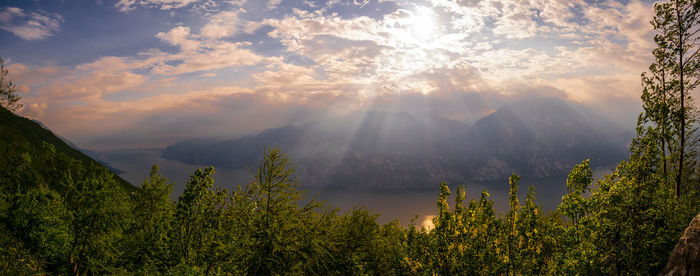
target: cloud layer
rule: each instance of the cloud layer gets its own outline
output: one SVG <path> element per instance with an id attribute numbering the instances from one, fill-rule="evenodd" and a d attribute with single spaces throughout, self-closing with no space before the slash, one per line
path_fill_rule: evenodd
<path id="1" fill-rule="evenodd" d="M 535 95 L 552 96 L 591 106 L 625 123 L 631 123 L 638 113 L 639 75 L 649 65 L 654 36 L 648 21 L 651 17 L 651 4 L 635 1 L 598 1 L 594 2 L 559 0 L 510 1 L 503 0 L 455 1 L 450 0 L 323 2 L 307 1 L 300 4 L 279 1 L 119 0 L 114 8 L 124 12 L 138 9 L 189 14 L 190 21 L 179 21 L 150 35 L 158 47 L 137 49 L 135 55 L 104 55 L 90 61 L 72 65 L 23 64 L 20 60 L 10 66 L 11 77 L 22 87 L 26 107 L 22 114 L 37 118 L 64 135 L 87 147 L 130 147 L 159 146 L 190 137 L 220 135 L 226 136 L 239 135 L 314 117 L 329 111 L 374 109 L 428 113 L 471 122 L 510 100 Z M 30 18 L 36 14 L 6 8 L 0 15 L 1 28 L 19 18 Z M 58 16 L 47 26 L 48 34 L 57 31 L 62 18 Z"/>

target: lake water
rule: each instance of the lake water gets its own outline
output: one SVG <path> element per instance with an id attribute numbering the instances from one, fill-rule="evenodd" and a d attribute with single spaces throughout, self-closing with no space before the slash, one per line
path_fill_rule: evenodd
<path id="1" fill-rule="evenodd" d="M 300 179 L 301 189 L 306 191 L 308 196 L 317 195 L 318 200 L 326 200 L 331 207 L 338 208 L 343 212 L 355 207 L 363 207 L 379 214 L 378 223 L 386 223 L 397 219 L 404 225 L 408 225 L 413 218 L 417 216 L 416 224 L 420 225 L 429 220 L 431 216 L 437 213 L 436 200 L 439 193 L 439 183 L 435 183 L 435 189 L 423 190 L 389 191 L 381 190 L 377 191 L 338 189 L 308 189 L 303 187 L 303 179 Z M 180 162 L 161 158 L 162 149 L 141 149 L 133 150 L 97 151 L 101 159 L 117 169 L 124 171 L 120 176 L 138 187 L 148 177 L 152 164 L 158 164 L 162 175 L 175 183 L 172 197 L 174 201 L 183 191 L 190 174 L 198 168 L 205 167 L 185 164 Z M 562 196 L 566 193 L 565 176 L 545 178 L 521 178 L 519 192 L 519 198 L 522 205 L 529 185 L 533 185 L 536 190 L 536 203 L 546 211 L 554 210 L 560 203 Z M 467 200 L 473 198 L 478 199 L 483 190 L 487 190 L 495 202 L 494 206 L 497 212 L 503 213 L 507 212 L 508 206 L 507 200 L 508 186 L 508 181 L 505 177 L 502 181 L 486 183 L 472 183 L 467 185 Z M 241 185 L 249 183 L 252 178 L 247 170 L 237 170 L 221 168 L 216 168 L 214 177 L 216 186 L 232 190 Z M 601 178 L 610 169 L 601 169 L 594 173 L 594 178 Z M 451 207 L 454 203 L 454 196 L 449 201 Z M 454 193 L 456 187 L 450 187 Z"/>

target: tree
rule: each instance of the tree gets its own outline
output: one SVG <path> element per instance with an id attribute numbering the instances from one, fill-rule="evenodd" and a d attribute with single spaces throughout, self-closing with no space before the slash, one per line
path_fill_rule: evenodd
<path id="1" fill-rule="evenodd" d="M 674 0 L 674 1 L 655 4 L 655 15 L 651 23 L 657 33 L 655 37 L 657 48 L 654 52 L 655 61 L 650 68 L 653 77 L 643 76 L 643 83 L 645 87 L 645 92 L 642 97 L 645 103 L 645 115 L 662 127 L 660 135 L 663 149 L 667 136 L 665 115 L 671 115 L 670 121 L 675 128 L 678 143 L 677 152 L 672 154 L 677 156 L 677 169 L 675 175 L 675 196 L 680 197 L 682 183 L 687 176 L 691 174 L 688 170 L 694 167 L 687 165 L 688 150 L 693 151 L 693 146 L 687 144 L 688 136 L 693 134 L 693 116 L 692 99 L 688 92 L 694 90 L 700 83 L 700 31 L 700 2 L 689 0 Z"/>
<path id="2" fill-rule="evenodd" d="M 678 168 L 676 179 L 675 194 L 677 198 L 680 194 L 681 184 L 681 180 L 683 176 L 684 155 L 685 147 L 686 119 L 687 115 L 685 106 L 686 96 L 686 91 L 691 91 L 697 86 L 700 81 L 700 65 L 697 54 L 700 49 L 698 42 L 700 38 L 697 34 L 700 29 L 699 19 L 700 11 L 700 2 L 685 0 L 675 0 L 673 10 L 675 12 L 674 25 L 670 30 L 671 40 L 671 44 L 676 52 L 677 62 L 673 71 L 678 77 L 680 102 L 679 119 L 680 142 Z"/>
<path id="3" fill-rule="evenodd" d="M 264 156 L 255 175 L 255 180 L 248 185 L 248 194 L 255 207 L 253 211 L 255 215 L 251 227 L 251 243 L 252 251 L 247 264 L 247 272 L 250 274 L 261 275 L 292 273 L 301 273 L 302 265 L 315 256 L 308 253 L 317 251 L 314 247 L 323 246 L 323 241 L 316 239 L 311 239 L 307 236 L 322 219 L 321 215 L 314 210 L 323 206 L 313 198 L 302 207 L 297 204 L 303 197 L 303 193 L 297 190 L 297 182 L 294 178 L 295 167 L 287 157 L 277 148 L 271 148 L 264 151 Z"/>
<path id="4" fill-rule="evenodd" d="M 334 241 L 335 245 L 333 249 L 333 253 L 330 257 L 334 259 L 335 271 L 343 275 L 358 274 L 386 274 L 377 272 L 378 260 L 383 257 L 390 257 L 377 254 L 378 248 L 377 243 L 380 237 L 379 235 L 380 227 L 376 222 L 377 214 L 373 214 L 364 208 L 350 210 L 344 215 L 336 219 L 335 231 L 333 231 Z"/>
<path id="5" fill-rule="evenodd" d="M 221 195 L 213 190 L 214 182 L 213 176 L 214 172 L 214 167 L 208 167 L 203 170 L 198 169 L 191 175 L 184 192 L 180 197 L 176 206 L 174 224 L 173 223 L 172 249 L 175 256 L 175 261 L 182 264 L 199 267 L 208 265 L 209 258 L 206 253 L 212 242 L 215 242 L 212 236 L 217 229 L 218 218 L 217 215 L 219 210 L 217 207 Z"/>
<path id="6" fill-rule="evenodd" d="M 440 193 L 436 202 L 438 209 L 438 215 L 432 219 L 435 227 L 431 234 L 434 234 L 435 243 L 434 245 L 435 249 L 432 255 L 434 256 L 433 265 L 436 266 L 434 273 L 446 275 L 454 273 L 454 269 L 453 264 L 455 263 L 453 254 L 456 246 L 455 228 L 454 213 L 451 213 L 447 199 L 451 193 L 449 187 L 446 182 L 440 182 Z"/>
<path id="7" fill-rule="evenodd" d="M 566 180 L 567 192 L 563 197 L 557 212 L 565 217 L 569 218 L 569 222 L 563 221 L 560 224 L 563 233 L 558 237 L 558 242 L 564 245 L 565 250 L 563 250 L 560 263 L 558 269 L 560 274 L 593 274 L 590 264 L 593 255 L 592 244 L 588 239 L 592 233 L 589 215 L 591 206 L 591 199 L 583 196 L 590 193 L 593 180 L 590 164 L 590 160 L 587 159 L 573 167 Z"/>
<path id="8" fill-rule="evenodd" d="M 133 193 L 132 198 L 134 204 L 133 209 L 134 221 L 127 236 L 128 237 L 125 252 L 127 253 L 126 261 L 131 264 L 136 268 L 159 266 L 162 268 L 163 264 L 167 263 L 169 234 L 173 217 L 174 207 L 170 199 L 170 195 L 173 189 L 173 183 L 168 184 L 166 178 L 160 175 L 158 165 L 154 165 L 151 170 L 150 175 L 142 184 L 140 189 Z"/>
<path id="9" fill-rule="evenodd" d="M 579 221 L 587 212 L 587 200 L 583 198 L 583 195 L 589 191 L 593 180 L 592 173 L 590 166 L 590 160 L 588 159 L 579 164 L 575 165 L 569 174 L 566 181 L 567 189 L 567 194 L 562 199 L 561 205 L 559 208 L 563 215 L 569 217 L 575 226 Z"/>
<path id="10" fill-rule="evenodd" d="M 549 247 L 551 247 L 548 243 L 549 234 L 540 209 L 535 203 L 535 191 L 534 186 L 530 185 L 528 189 L 527 197 L 519 215 L 517 228 L 520 239 L 519 246 L 519 250 L 520 260 L 518 269 L 522 274 L 529 275 L 534 275 L 545 274 L 548 263 Z"/>
<path id="11" fill-rule="evenodd" d="M 517 265 L 519 261 L 519 250 L 520 238 L 518 234 L 517 229 L 519 223 L 518 218 L 518 214 L 520 207 L 519 201 L 517 196 L 518 194 L 518 184 L 520 177 L 513 173 L 509 178 L 509 203 L 510 209 L 506 216 L 504 232 L 506 239 L 505 261 L 508 265 L 508 271 L 513 272 L 518 267 Z"/>
<path id="12" fill-rule="evenodd" d="M 668 30 L 671 23 L 671 18 L 667 16 L 664 17 L 658 16 L 651 21 L 652 26 L 659 32 L 653 37 L 658 47 L 652 51 L 654 61 L 649 67 L 649 74 L 642 72 L 642 84 L 643 88 L 642 99 L 642 106 L 644 111 L 640 119 L 644 123 L 650 122 L 655 124 L 657 128 L 660 128 L 660 140 L 662 155 L 664 157 L 663 170 L 664 177 L 668 177 L 666 155 L 666 148 L 671 147 L 670 142 L 671 138 L 674 134 L 669 131 L 669 126 L 672 125 L 672 110 L 678 109 L 677 101 L 673 100 L 671 93 L 674 88 L 671 79 L 671 75 L 673 60 L 673 53 L 668 44 Z M 658 5 L 654 8 L 659 12 L 669 9 L 670 4 Z"/>
<path id="13" fill-rule="evenodd" d="M 66 172 L 68 176 L 65 186 L 67 191 L 66 198 L 66 205 L 72 216 L 71 222 L 69 260 L 73 272 L 76 276 L 82 273 L 104 274 L 113 270 L 122 254 L 117 245 L 122 241 L 123 229 L 130 219 L 129 202 L 125 193 L 118 185 L 111 174 L 106 168 L 95 165 L 89 165 L 85 170 L 84 175 L 74 172 Z M 79 167 L 76 171 L 81 171 Z"/>
<path id="14" fill-rule="evenodd" d="M 0 106 L 14 112 L 23 107 L 23 105 L 17 102 L 22 98 L 15 93 L 15 83 L 10 80 L 6 79 L 8 72 L 4 64 L 2 57 L 0 57 Z"/>
<path id="15" fill-rule="evenodd" d="M 10 216 L 9 220 L 9 224 L 14 231 L 16 237 L 18 237 L 42 260 L 46 262 L 45 269 L 52 271 L 57 272 L 68 254 L 69 236 L 69 224 L 70 219 L 69 214 L 63 203 L 63 200 L 57 192 L 44 188 L 37 188 L 23 194 L 17 194 L 14 206 L 9 212 Z"/>
<path id="16" fill-rule="evenodd" d="M 599 188 L 592 192 L 589 208 L 593 222 L 591 226 L 592 234 L 588 238 L 595 247 L 594 267 L 602 274 L 657 274 L 661 269 L 680 232 L 679 213 L 676 208 L 678 201 L 673 199 L 673 190 L 670 182 L 663 179 L 661 166 L 662 160 L 656 130 L 652 128 L 639 126 L 637 130 L 637 136 L 632 143 L 629 161 L 623 161 L 613 173 L 599 182 Z"/>

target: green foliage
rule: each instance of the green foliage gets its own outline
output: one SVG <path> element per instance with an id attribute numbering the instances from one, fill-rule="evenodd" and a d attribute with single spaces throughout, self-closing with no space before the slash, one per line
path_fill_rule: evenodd
<path id="1" fill-rule="evenodd" d="M 688 215 L 684 212 L 679 212 L 679 209 L 698 210 L 695 206 L 682 206 L 680 201 L 674 199 L 673 184 L 663 176 L 661 169 L 662 159 L 656 137 L 656 131 L 652 128 L 643 129 L 640 127 L 631 147 L 632 153 L 629 160 L 620 164 L 614 173 L 598 183 L 600 189 L 593 191 L 591 198 L 591 232 L 595 233 L 591 240 L 598 255 L 593 259 L 594 266 L 604 273 L 658 273 L 664 265 L 668 254 L 677 240 Z"/>
<path id="2" fill-rule="evenodd" d="M 522 205 L 518 195 L 518 175 L 509 178 L 509 212 L 497 216 L 487 192 L 482 192 L 479 199 L 467 201 L 467 188 L 457 186 L 453 208 L 448 203 L 450 187 L 442 182 L 436 204 L 438 211 L 432 229 L 400 226 L 397 221 L 382 226 L 376 223 L 377 215 L 362 208 L 353 209 L 342 215 L 314 199 L 306 200 L 293 175 L 295 166 L 277 148 L 269 149 L 249 185 L 231 192 L 215 187 L 213 167 L 192 173 L 184 192 L 175 203 L 170 200 L 173 184 L 159 174 L 158 166 L 153 167 L 150 175 L 136 191 L 126 194 L 106 169 L 96 165 L 86 167 L 47 145 L 41 155 L 20 155 L 10 177 L 0 187 L 4 192 L 0 197 L 0 269 L 3 274 L 24 274 L 42 272 L 57 274 L 155 274 L 178 275 L 207 274 L 349 274 L 357 275 L 452 274 L 651 274 L 660 270 L 684 226 L 698 209 L 691 196 L 674 198 L 672 180 L 663 176 L 663 160 L 656 129 L 640 127 L 632 146 L 630 159 L 621 163 L 613 173 L 594 185 L 589 160 L 573 167 L 566 182 L 568 192 L 556 213 L 546 214 L 536 205 L 534 188 L 530 187 Z M 35 163 L 46 164 L 40 172 L 33 169 Z"/>
<path id="3" fill-rule="evenodd" d="M 66 189 L 66 206 L 72 215 L 69 260 L 73 273 L 78 274 L 82 271 L 101 272 L 111 272 L 122 252 L 119 249 L 118 244 L 122 239 L 123 230 L 131 217 L 130 213 L 131 207 L 126 195 L 107 170 L 101 167 L 94 167 L 88 169 L 84 175 L 75 178 L 70 175 L 65 183 Z"/>
<path id="4" fill-rule="evenodd" d="M 70 214 L 63 204 L 63 200 L 59 194 L 54 191 L 43 189 L 34 189 L 25 194 L 18 194 L 14 200 L 15 204 L 9 211 L 10 216 L 7 218 L 8 226 L 27 248 L 34 252 L 39 259 L 46 261 L 48 265 L 57 264 L 64 262 L 69 250 L 70 227 L 68 223 L 71 219 Z M 52 267 L 51 269 L 55 269 L 58 267 Z"/>
<path id="5" fill-rule="evenodd" d="M 593 181 L 592 170 L 590 167 L 590 160 L 584 160 L 582 163 L 575 165 L 568 175 L 566 182 L 568 193 L 562 198 L 562 202 L 559 210 L 562 214 L 570 219 L 575 224 L 587 214 L 587 210 L 588 204 L 587 200 L 583 198 L 584 193 L 588 192 Z"/>
<path id="6" fill-rule="evenodd" d="M 191 175 L 184 192 L 177 203 L 172 227 L 173 231 L 172 238 L 172 250 L 175 262 L 204 268 L 210 270 L 219 252 L 220 245 L 217 238 L 221 220 L 223 206 L 226 192 L 213 190 L 214 182 L 213 178 L 214 170 L 212 166 L 202 170 L 198 169 Z"/>
<path id="7" fill-rule="evenodd" d="M 23 187 L 31 183 L 38 185 L 45 185 L 55 190 L 60 190 L 60 179 L 65 176 L 66 170 L 70 167 L 83 166 L 98 166 L 103 167 L 86 155 L 71 147 L 51 132 L 45 129 L 38 124 L 26 118 L 14 114 L 4 108 L 0 108 L 0 157 L 0 186 L 10 186 L 9 182 L 13 182 L 14 188 Z M 119 186 L 128 191 L 134 191 L 135 187 L 116 175 L 112 174 Z M 36 174 L 37 180 L 31 180 L 19 175 L 23 173 Z M 17 183 L 23 180 L 27 183 Z M 21 170 L 15 169 L 21 166 Z"/>
<path id="8" fill-rule="evenodd" d="M 696 135 L 697 129 L 694 125 L 697 114 L 689 91 L 693 91 L 700 83 L 700 55 L 700 36 L 697 31 L 700 13 L 700 6 L 696 1 L 679 0 L 675 1 L 654 3 L 654 16 L 651 23 L 655 31 L 654 43 L 658 46 L 652 52 L 654 61 L 649 68 L 649 73 L 642 73 L 642 80 L 643 92 L 641 96 L 644 111 L 639 118 L 639 125 L 650 125 L 657 130 L 656 138 L 662 153 L 662 169 L 664 177 L 674 176 L 675 188 L 675 194 L 678 198 L 682 192 L 689 192 L 693 191 L 682 186 L 695 172 L 697 152 L 696 151 L 698 139 Z"/>
<path id="9" fill-rule="evenodd" d="M 158 165 L 154 165 L 151 170 L 150 176 L 142 183 L 141 188 L 132 194 L 134 220 L 130 226 L 124 244 L 124 263 L 131 265 L 134 270 L 142 267 L 158 269 L 164 269 L 168 263 L 170 236 L 174 213 L 174 207 L 169 197 L 173 190 L 173 183 L 168 184 L 166 178 L 160 175 Z"/>
<path id="10" fill-rule="evenodd" d="M 16 237 L 7 229 L 5 225 L 0 225 L 0 274 L 7 275 L 24 275 L 37 274 L 41 273 L 45 270 L 43 266 L 43 261 L 29 249 Z"/>
<path id="11" fill-rule="evenodd" d="M 248 195 L 254 206 L 251 228 L 251 246 L 257 250 L 252 251 L 248 260 L 247 272 L 253 274 L 279 274 L 292 271 L 298 271 L 302 269 L 302 264 L 311 258 L 311 253 L 318 252 L 317 243 L 304 234 L 316 225 L 320 215 L 314 210 L 321 207 L 320 203 L 313 199 L 302 207 L 297 204 L 302 198 L 303 194 L 297 190 L 297 183 L 293 176 L 295 168 L 287 157 L 276 148 L 272 148 L 265 151 L 264 158 L 255 174 L 255 180 L 248 185 Z"/>

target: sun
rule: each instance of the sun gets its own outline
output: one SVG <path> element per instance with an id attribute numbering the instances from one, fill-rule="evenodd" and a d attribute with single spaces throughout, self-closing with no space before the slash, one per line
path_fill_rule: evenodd
<path id="1" fill-rule="evenodd" d="M 410 19 L 410 26 L 412 34 L 415 39 L 422 41 L 430 40 L 435 36 L 437 29 L 435 19 L 435 15 L 432 9 L 426 7 L 418 6 L 415 12 Z"/>
<path id="2" fill-rule="evenodd" d="M 448 58 L 441 49 L 443 41 L 440 14 L 429 7 L 423 6 L 413 6 L 401 10 L 397 17 L 392 17 L 387 26 L 387 41 L 392 47 L 382 56 L 376 71 L 377 77 L 390 83 L 391 90 L 401 93 L 408 92 L 419 92 L 423 94 L 429 94 L 437 90 L 435 83 L 417 76 L 423 72 L 429 72 L 434 68 L 439 68 Z"/>

